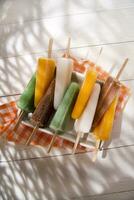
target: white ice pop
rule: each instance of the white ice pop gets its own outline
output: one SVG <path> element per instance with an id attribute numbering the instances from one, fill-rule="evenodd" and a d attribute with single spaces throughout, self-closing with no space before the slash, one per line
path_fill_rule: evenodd
<path id="1" fill-rule="evenodd" d="M 89 100 L 86 106 L 86 107 L 83 112 L 79 119 L 76 120 L 74 124 L 75 131 L 78 132 L 88 133 L 90 131 L 92 124 L 95 113 L 100 92 L 100 85 L 96 83 L 94 87 L 93 91 Z"/>
<path id="2" fill-rule="evenodd" d="M 71 79 L 73 68 L 73 63 L 72 59 L 66 58 L 59 58 L 57 59 L 56 76 L 55 88 L 54 99 L 54 108 L 57 109 L 61 102 L 66 90 L 68 87 L 71 81 Z"/>
<path id="3" fill-rule="evenodd" d="M 75 151 L 79 142 L 81 136 L 85 133 L 89 133 L 89 132 L 91 128 L 95 113 L 99 97 L 101 88 L 100 85 L 101 84 L 96 83 L 93 89 L 92 93 L 84 110 L 81 116 L 79 117 L 81 118 L 76 119 L 74 124 L 74 128 L 77 133 L 77 136 L 75 144 L 73 149 L 73 153 L 75 153 Z"/>

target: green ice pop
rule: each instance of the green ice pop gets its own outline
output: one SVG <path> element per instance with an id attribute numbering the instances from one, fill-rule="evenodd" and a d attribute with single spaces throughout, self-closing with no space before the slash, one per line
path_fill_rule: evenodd
<path id="1" fill-rule="evenodd" d="M 17 101 L 17 105 L 21 110 L 21 111 L 20 115 L 19 115 L 16 123 L 13 130 L 14 134 L 16 132 L 18 128 L 20 123 L 27 113 L 33 112 L 35 108 L 34 107 L 34 98 L 35 86 L 36 78 L 35 74 L 34 74 L 28 84 L 24 91 L 20 97 L 18 103 Z"/>
<path id="2" fill-rule="evenodd" d="M 76 99 L 79 91 L 79 87 L 78 83 L 72 82 L 69 86 L 61 102 L 61 103 L 58 108 L 49 126 L 49 128 L 53 130 L 55 134 L 54 134 L 49 146 L 49 147 L 47 152 L 49 153 L 50 152 L 53 145 L 57 136 L 64 133 L 63 130 L 67 121 L 67 118 L 70 116 Z"/>
<path id="3" fill-rule="evenodd" d="M 34 107 L 34 95 L 35 89 L 36 75 L 34 74 L 28 84 L 24 91 L 20 97 L 19 102 L 18 100 L 17 106 L 23 111 L 27 113 L 33 112 L 35 108 Z"/>
<path id="4" fill-rule="evenodd" d="M 50 129 L 54 130 L 56 134 L 59 134 L 64 133 L 60 131 L 63 130 L 67 120 L 68 116 L 70 116 L 76 99 L 77 95 L 79 91 L 79 85 L 77 83 L 73 82 L 72 82 L 68 88 L 64 96 L 62 101 L 57 110 L 49 126 L 50 128 Z"/>

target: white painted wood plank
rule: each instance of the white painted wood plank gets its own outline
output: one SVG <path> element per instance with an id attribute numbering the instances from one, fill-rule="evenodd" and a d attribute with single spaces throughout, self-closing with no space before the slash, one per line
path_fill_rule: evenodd
<path id="1" fill-rule="evenodd" d="M 8 103 L 12 101 L 18 101 L 20 95 L 12 95 L 14 96 L 10 95 L 8 96 L 0 97 L 0 105 L 2 105 Z"/>
<path id="2" fill-rule="evenodd" d="M 13 147 L 10 146 L 1 152 L 1 160 L 17 159 L 24 158 L 32 158 L 44 156 L 46 158 L 29 161 L 23 161 L 0 164 L 1 171 L 0 176 L 1 180 L 0 193 L 1 198 L 6 199 L 35 199 L 63 199 L 64 196 L 67 199 L 114 199 L 131 200 L 134 195 L 134 192 L 128 193 L 122 191 L 134 190 L 133 155 L 134 151 L 134 147 L 130 147 L 113 150 L 109 150 L 106 159 L 99 158 L 96 164 L 91 163 L 91 153 L 82 155 L 47 158 L 46 150 L 43 148 L 33 148 L 28 151 L 18 151 Z M 128 40 L 134 40 L 133 35 L 133 9 L 119 11 L 105 12 L 103 13 L 104 9 L 119 9 L 133 6 L 134 2 L 130 0 L 114 1 L 77 1 L 77 5 L 74 0 L 64 1 L 56 1 L 56 4 L 51 1 L 38 1 L 32 0 L 20 2 L 15 0 L 11 1 L 7 0 L 0 3 L 0 24 L 11 23 L 19 23 L 19 25 L 15 24 L 2 26 L 0 35 L 1 39 L 1 46 L 0 53 L 1 57 L 14 56 L 21 54 L 26 54 L 30 52 L 45 52 L 47 41 L 50 34 L 55 35 L 57 42 L 55 49 L 65 48 L 65 44 L 67 35 L 71 34 L 74 40 L 72 46 L 77 47 L 87 45 L 97 45 L 102 43 L 121 42 Z M 1 94 L 11 94 L 22 91 L 35 68 L 35 61 L 39 54 L 37 55 L 28 55 L 20 57 L 0 60 L 0 74 L 2 78 L 0 85 Z M 108 70 L 111 68 L 113 60 L 118 68 L 123 59 L 129 52 L 131 60 L 121 79 L 134 79 L 134 72 L 132 67 L 134 63 L 133 56 L 134 51 L 133 47 L 133 43 L 128 43 L 131 45 L 126 44 L 118 45 L 109 45 L 105 47 L 105 51 L 99 62 Z M 132 145 L 134 140 L 133 133 L 134 124 L 132 110 L 134 97 L 132 96 L 124 113 L 121 126 L 121 131 L 116 124 L 113 134 L 117 135 L 121 132 L 120 139 L 116 139 L 108 146 L 113 148 L 122 145 Z M 63 15 L 73 15 L 86 12 L 91 12 L 87 15 L 82 15 L 53 19 L 53 22 L 48 20 L 39 20 L 37 19 L 56 17 Z M 93 47 L 89 55 L 95 60 L 98 49 L 97 47 Z M 87 48 L 79 50 L 74 50 L 78 54 L 86 56 Z M 62 151 L 54 150 L 51 155 L 60 155 Z M 133 81 L 130 81 L 126 84 L 134 88 Z M 23 23 L 23 21 L 37 20 L 38 22 Z M 98 194 L 106 194 L 113 192 L 117 194 L 101 195 Z M 116 74 L 116 68 L 111 73 Z M 75 25 L 82 19 L 82 23 Z M 58 42 L 62 40 L 65 41 L 61 44 Z M 63 154 L 69 153 L 62 150 Z M 53 12 L 49 12 L 54 6 Z M 96 34 L 96 26 L 99 30 Z M 56 30 L 54 33 L 52 27 Z M 55 173 L 59 175 L 56 178 Z M 47 37 L 43 35 L 47 33 Z M 38 40 L 42 37 L 42 41 Z M 22 8 L 27 7 L 27 10 Z M 96 194 L 100 196 L 93 196 Z M 97 13 L 92 12 L 97 11 Z"/>
<path id="3" fill-rule="evenodd" d="M 27 53 L 38 53 L 43 52 L 47 49 L 48 41 L 49 37 L 53 37 L 55 40 L 53 49 L 58 49 L 65 48 L 67 40 L 69 34 L 72 38 L 72 47 L 81 47 L 87 45 L 97 45 L 111 43 L 117 43 L 127 41 L 134 41 L 134 31 L 132 28 L 134 25 L 134 21 L 132 20 L 134 17 L 134 8 L 130 9 L 114 10 L 107 12 L 83 14 L 84 15 L 67 16 L 51 19 L 42 20 L 30 22 L 20 24 L 0 25 L 0 44 L 1 42 L 0 51 L 0 57 L 6 57 L 26 54 Z"/>
<path id="4" fill-rule="evenodd" d="M 32 54 L 4 59 L 0 59 L 0 78 L 1 76 L 0 85 L 0 96 L 5 95 L 19 93 L 21 93 L 35 70 L 38 57 L 47 55 L 46 51 L 39 54 Z M 127 44 L 123 44 L 103 46 L 103 52 L 99 60 L 99 65 L 103 66 L 103 70 L 110 71 L 113 76 L 116 74 L 125 58 L 129 56 L 129 61 L 127 65 L 120 78 L 123 80 L 134 79 L 134 67 L 133 69 L 134 61 L 134 47 L 133 43 L 125 43 Z M 87 57 L 95 62 L 96 60 L 97 55 L 99 51 L 100 47 L 83 47 L 85 48 L 72 49 L 72 54 L 73 54 L 81 58 L 83 58 Z M 53 51 L 54 57 L 61 56 L 63 53 L 63 51 Z"/>
<path id="5" fill-rule="evenodd" d="M 78 199 L 84 196 L 92 199 L 92 195 L 96 195 L 112 193 L 130 190 L 134 190 L 134 177 L 133 168 L 134 162 L 133 157 L 134 151 L 134 147 L 129 147 L 127 148 L 121 148 L 117 150 L 110 150 L 108 155 L 105 160 L 99 156 L 95 164 L 91 162 L 91 153 L 83 154 L 79 154 L 72 156 L 64 156 L 49 158 L 45 158 L 14 162 L 4 163 L 0 163 L 1 173 L 1 185 L 0 187 L 2 196 L 5 200 L 12 196 L 13 199 L 37 199 L 74 199 L 72 198 Z"/>
<path id="6" fill-rule="evenodd" d="M 20 23 L 24 22 L 25 21 L 36 20 L 42 18 L 56 17 L 64 15 L 68 15 L 80 13 L 91 12 L 98 11 L 96 12 L 101 12 L 104 10 L 114 9 L 118 9 L 132 7 L 134 6 L 134 2 L 131 0 L 121 0 L 115 1 L 117 0 L 112 0 L 106 1 L 108 0 L 102 0 L 104 1 L 98 0 L 94 1 L 88 0 L 80 1 L 82 0 L 77 0 L 77 2 L 74 0 L 45 0 L 46 1 L 41 0 L 35 1 L 37 0 L 22 0 L 24 1 L 18 0 L 3 0 L 1 1 L 0 2 L 0 24 L 15 23 L 19 22 Z"/>
<path id="7" fill-rule="evenodd" d="M 36 56 L 32 55 L 24 57 L 17 57 L 9 59 L 0 60 L 0 78 L 1 76 L 0 85 L 0 95 L 3 95 L 8 94 L 8 95 L 17 93 L 21 93 L 27 84 L 27 83 L 30 79 L 36 67 Z"/>
<path id="8" fill-rule="evenodd" d="M 16 145 L 12 142 L 10 142 L 5 145 L 7 146 L 1 146 L 0 162 L 9 161 L 19 160 L 24 159 L 41 158 L 42 157 L 44 158 L 56 156 L 69 155 L 67 154 L 71 155 L 72 151 L 70 148 L 66 149 L 62 148 L 53 147 L 49 155 L 47 152 L 48 148 L 48 146 L 44 147 L 38 146 L 32 146 L 26 147 L 23 145 Z"/>
<path id="9" fill-rule="evenodd" d="M 120 192 L 104 195 L 99 195 L 95 196 L 97 195 L 91 196 L 77 198 L 79 197 L 76 198 L 73 198 L 73 200 L 77 199 L 78 200 L 90 200 L 88 199 L 95 200 L 133 200 L 134 195 L 134 191 L 129 191 L 127 192 Z"/>

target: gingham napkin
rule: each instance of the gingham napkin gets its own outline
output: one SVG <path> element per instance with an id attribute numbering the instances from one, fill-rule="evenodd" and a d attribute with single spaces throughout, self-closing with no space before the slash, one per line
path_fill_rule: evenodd
<path id="1" fill-rule="evenodd" d="M 32 131 L 32 128 L 29 127 L 21 123 L 17 131 L 17 132 L 16 136 L 13 132 L 13 129 L 17 119 L 17 115 L 18 111 L 15 100 L 11 102 L 7 103 L 0 106 L 0 135 L 1 139 L 7 137 L 7 140 L 10 141 L 14 142 L 17 144 L 25 144 L 25 143 Z M 51 136 L 46 133 L 39 131 L 37 131 L 37 132 L 31 143 L 32 145 L 36 145 L 45 146 L 49 145 L 52 138 L 52 136 Z M 72 150 L 73 145 L 74 144 L 66 140 L 60 139 L 62 138 L 57 137 L 55 143 L 54 142 L 54 147 L 61 147 L 65 149 L 67 148 L 71 148 Z M 83 152 L 84 148 L 79 145 L 78 149 Z"/>

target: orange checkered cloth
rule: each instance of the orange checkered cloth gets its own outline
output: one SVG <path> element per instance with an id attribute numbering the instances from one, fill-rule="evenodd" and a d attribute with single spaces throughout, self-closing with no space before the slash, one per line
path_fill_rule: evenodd
<path id="1" fill-rule="evenodd" d="M 17 108 L 15 100 L 10 102 L 0 106 L 0 137 L 2 136 L 6 136 L 9 141 L 14 141 L 12 142 L 24 144 L 28 138 L 32 131 L 32 128 L 29 127 L 21 123 L 17 131 L 17 135 L 15 136 L 12 131 L 17 119 L 18 108 Z M 101 80 L 106 80 L 106 79 L 109 75 L 108 73 L 104 71 L 101 67 L 93 65 L 95 64 L 88 60 L 79 60 L 74 57 L 70 56 L 70 58 L 72 58 L 74 62 L 74 71 L 78 72 L 83 73 L 87 67 L 88 66 L 92 67 L 93 68 L 95 67 L 98 73 L 98 78 Z M 123 109 L 130 95 L 130 89 L 125 86 L 126 85 L 121 84 L 120 94 L 116 111 L 116 115 L 120 113 Z M 49 145 L 52 138 L 52 136 L 40 131 L 38 131 L 30 144 L 37 145 L 45 146 Z M 67 147 L 72 148 L 74 144 L 66 140 L 60 139 L 62 138 L 57 137 L 55 142 L 54 145 L 56 147 L 69 148 Z M 83 150 L 83 146 L 81 148 L 79 144 L 79 150 Z"/>
<path id="2" fill-rule="evenodd" d="M 32 131 L 32 128 L 21 123 L 17 131 L 17 134 L 15 135 L 14 136 L 13 129 L 17 119 L 18 108 L 17 108 L 15 100 L 10 102 L 2 105 L 0 105 L 0 137 L 4 137 L 3 136 L 7 137 L 7 140 L 10 141 L 21 144 L 25 144 L 25 143 Z M 50 142 L 52 138 L 52 136 L 40 131 L 39 130 L 33 139 L 34 140 L 30 143 L 33 145 L 37 145 L 46 146 L 51 143 Z M 71 148 L 73 147 L 73 143 L 69 142 L 58 137 L 57 136 L 55 143 L 54 142 L 54 147 L 58 147 Z M 82 150 L 84 148 L 80 147 L 78 147 Z"/>

